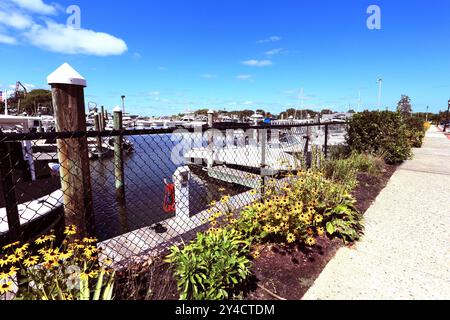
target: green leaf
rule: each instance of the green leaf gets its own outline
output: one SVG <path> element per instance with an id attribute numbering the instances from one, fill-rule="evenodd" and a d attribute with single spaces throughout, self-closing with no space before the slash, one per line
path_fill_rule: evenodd
<path id="1" fill-rule="evenodd" d="M 328 234 L 333 235 L 335 232 L 335 228 L 333 224 L 334 223 L 328 222 L 326 225 L 326 229 L 328 233 Z"/>

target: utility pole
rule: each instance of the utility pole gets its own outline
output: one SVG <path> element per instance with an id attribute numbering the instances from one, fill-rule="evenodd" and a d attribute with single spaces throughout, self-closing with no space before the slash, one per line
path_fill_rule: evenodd
<path id="1" fill-rule="evenodd" d="M 377 82 L 379 87 L 378 90 L 378 109 L 380 112 L 381 106 L 382 90 L 382 85 L 383 79 L 379 78 Z"/>
<path id="2" fill-rule="evenodd" d="M 361 112 L 361 91 L 358 91 L 358 107 L 357 112 Z"/>
<path id="3" fill-rule="evenodd" d="M 122 112 L 124 116 L 125 114 L 125 97 L 127 96 L 123 95 L 121 96 L 122 102 Z"/>
<path id="4" fill-rule="evenodd" d="M 426 117 L 426 122 L 428 122 L 428 116 L 429 110 L 429 106 L 427 106 L 426 110 L 427 108 Z"/>

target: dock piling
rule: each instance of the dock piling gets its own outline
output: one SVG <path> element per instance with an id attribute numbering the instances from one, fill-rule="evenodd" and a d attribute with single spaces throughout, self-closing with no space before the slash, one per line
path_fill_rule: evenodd
<path id="1" fill-rule="evenodd" d="M 115 172 L 115 181 L 116 193 L 119 203 L 123 203 L 125 200 L 125 192 L 124 173 L 123 150 L 123 139 L 122 135 L 120 135 L 115 137 L 114 148 Z M 118 106 L 114 109 L 113 113 L 114 131 L 123 131 L 123 116 L 122 109 Z"/>
<path id="2" fill-rule="evenodd" d="M 94 235 L 93 209 L 91 180 L 87 138 L 85 136 L 80 138 L 58 139 L 58 155 L 60 166 L 60 173 L 63 196 L 65 215 L 65 221 L 66 225 L 75 225 L 78 229 L 78 236 L 89 236 Z M 75 132 L 86 131 L 86 119 L 85 108 L 84 87 L 86 87 L 86 80 L 66 62 L 54 72 L 48 76 L 47 81 L 52 89 L 52 96 L 56 122 L 56 128 L 57 132 Z"/>

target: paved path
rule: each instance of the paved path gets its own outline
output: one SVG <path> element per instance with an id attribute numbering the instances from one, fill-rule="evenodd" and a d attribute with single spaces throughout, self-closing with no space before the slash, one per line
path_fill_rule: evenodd
<path id="1" fill-rule="evenodd" d="M 450 299 L 450 140 L 433 126 L 427 134 L 423 148 L 414 150 L 415 158 L 402 165 L 365 215 L 365 237 L 353 248 L 344 248 L 339 251 L 304 297 L 305 300 L 326 299 L 440 299 Z"/>

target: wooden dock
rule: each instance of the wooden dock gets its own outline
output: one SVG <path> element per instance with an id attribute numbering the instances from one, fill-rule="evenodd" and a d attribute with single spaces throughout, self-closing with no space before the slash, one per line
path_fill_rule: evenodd
<path id="1" fill-rule="evenodd" d="M 219 180 L 247 187 L 254 189 L 258 188 L 260 185 L 261 177 L 258 175 L 235 169 L 230 168 L 225 166 L 218 166 L 208 169 L 208 173 L 209 177 Z"/>

